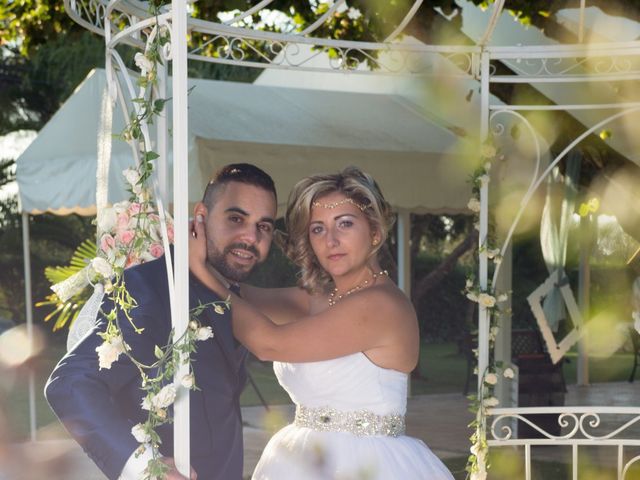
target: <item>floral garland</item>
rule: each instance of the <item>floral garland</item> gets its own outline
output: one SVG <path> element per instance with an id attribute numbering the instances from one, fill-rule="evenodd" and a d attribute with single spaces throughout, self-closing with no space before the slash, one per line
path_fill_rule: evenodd
<path id="1" fill-rule="evenodd" d="M 159 10 L 167 0 L 151 0 L 148 7 L 157 21 L 149 32 L 145 51 L 136 54 L 134 60 L 141 73 L 137 80 L 140 91 L 138 97 L 132 99 L 134 107 L 128 123 L 118 138 L 140 145 L 140 164 L 135 168 L 129 168 L 123 172 L 130 194 L 130 201 L 120 202 L 99 212 L 97 224 L 99 244 L 98 255 L 91 263 L 92 279 L 103 284 L 105 292 L 113 303 L 112 311 L 104 312 L 107 323 L 105 331 L 99 334 L 104 342 L 96 348 L 100 369 L 108 369 L 124 353 L 139 370 L 142 390 L 146 392 L 140 408 L 148 412 L 146 421 L 133 426 L 131 433 L 140 444 L 135 453 L 137 457 L 150 448 L 152 455 L 144 472 L 144 480 L 164 478 L 170 468 L 160 460 L 159 448 L 161 441 L 156 428 L 173 420 L 170 409 L 180 388 L 197 389 L 193 373 L 186 374 L 176 385 L 174 375 L 179 365 L 186 363 L 191 367 L 190 355 L 196 351 L 196 342 L 209 340 L 215 334 L 210 326 L 202 326 L 198 318 L 209 307 L 222 316 L 231 307 L 228 300 L 200 304 L 189 312 L 189 326 L 181 338 L 173 339 L 173 331 L 165 346 L 155 346 L 154 354 L 157 360 L 151 365 L 144 365 L 135 359 L 123 337 L 119 322 L 122 317 L 129 321 L 137 335 L 144 333 L 135 324 L 131 312 L 137 303 L 127 290 L 123 274 L 126 268 L 158 258 L 166 252 L 162 244 L 162 213 L 155 206 L 148 186 L 154 170 L 154 162 L 159 156 L 148 143 L 147 128 L 164 109 L 167 99 L 156 98 L 155 89 L 157 85 L 158 67 L 163 61 L 163 55 L 170 46 L 170 33 L 167 27 L 158 23 Z M 165 220 L 168 242 L 173 243 L 173 221 L 167 213 Z"/>
<path id="2" fill-rule="evenodd" d="M 482 381 L 478 394 L 469 397 L 472 402 L 470 409 L 476 416 L 469 426 L 473 431 L 470 440 L 472 444 L 466 468 L 469 480 L 485 480 L 490 466 L 486 431 L 488 413 L 489 409 L 499 405 L 499 400 L 495 397 L 494 392 L 500 374 L 505 378 L 510 379 L 514 378 L 515 372 L 509 367 L 505 368 L 500 362 L 496 362 L 492 354 L 496 338 L 499 332 L 498 319 L 502 311 L 499 304 L 508 300 L 509 293 L 497 293 L 492 285 L 486 290 L 480 288 L 475 279 L 475 275 L 471 274 L 467 277 L 465 288 L 462 293 L 470 300 L 477 303 L 487 310 L 490 325 L 489 332 L 489 362 L 484 372 L 479 372 L 476 366 L 475 373 L 479 375 Z M 472 211 L 476 217 L 474 227 L 479 230 L 479 221 L 478 217 L 481 209 L 480 192 L 482 187 L 488 185 L 490 178 L 489 174 L 493 161 L 499 156 L 499 152 L 492 142 L 488 141 L 482 146 L 480 154 L 484 164 L 474 172 L 471 177 L 472 189 L 472 196 L 467 205 L 468 209 Z M 480 246 L 478 253 L 485 253 L 488 259 L 493 261 L 495 267 L 502 262 L 501 250 L 497 248 L 491 248 L 487 243 Z M 479 350 L 475 349 L 474 353 L 477 359 Z"/>

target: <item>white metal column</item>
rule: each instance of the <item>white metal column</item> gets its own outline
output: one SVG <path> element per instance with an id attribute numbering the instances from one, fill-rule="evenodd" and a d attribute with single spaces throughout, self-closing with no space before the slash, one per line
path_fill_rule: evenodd
<path id="1" fill-rule="evenodd" d="M 397 213 L 397 265 L 398 269 L 397 276 L 397 282 L 398 286 L 405 294 L 409 298 L 411 298 L 411 260 L 410 237 L 411 218 L 409 210 L 400 209 Z M 411 396 L 411 380 L 407 384 L 407 396 Z"/>
<path id="2" fill-rule="evenodd" d="M 399 288 L 410 298 L 411 296 L 411 269 L 410 246 L 410 211 L 402 209 L 397 212 L 397 250 L 398 276 L 397 280 Z"/>
<path id="3" fill-rule="evenodd" d="M 172 323 L 175 330 L 175 338 L 181 337 L 188 327 L 189 290 L 188 272 L 188 121 L 187 44 L 187 13 L 185 0 L 172 0 L 172 57 L 173 141 L 173 195 L 175 224 L 174 273 L 175 296 L 172 308 Z M 176 468 L 189 479 L 190 465 L 190 423 L 189 390 L 179 387 L 174 410 L 174 452 Z M 187 365 L 183 364 L 176 369 L 175 378 L 176 384 L 180 386 L 180 380 L 189 373 Z"/>
<path id="4" fill-rule="evenodd" d="M 512 361 L 511 350 L 512 328 L 512 316 L 511 311 L 512 297 L 510 294 L 507 300 L 500 305 L 502 310 L 499 320 L 499 330 L 495 343 L 495 348 L 494 353 L 496 362 L 502 362 L 505 367 L 510 366 Z M 496 281 L 496 289 L 499 293 L 512 291 L 512 247 L 510 242 L 501 261 L 499 275 Z M 505 407 L 516 407 L 511 404 L 513 399 L 511 381 L 503 378 L 496 384 L 495 395 L 500 402 L 500 406 Z"/>
<path id="5" fill-rule="evenodd" d="M 488 289 L 488 261 L 486 249 L 487 244 L 488 228 L 489 191 L 488 185 L 485 181 L 480 188 L 480 200 L 481 206 L 479 222 L 479 287 L 485 293 Z M 479 303 L 478 326 L 478 393 L 482 390 L 483 376 L 488 365 L 489 355 L 489 317 L 487 309 Z M 489 132 L 489 96 L 490 56 L 484 49 L 480 55 L 481 110 L 480 129 L 480 140 L 485 141 Z"/>
<path id="6" fill-rule="evenodd" d="M 30 353 L 34 351 L 34 345 L 32 291 L 30 252 L 29 214 L 22 211 L 22 227 L 24 267 L 25 299 L 26 324 Z M 28 391 L 29 413 L 29 421 L 30 441 L 36 441 L 36 428 L 37 424 L 36 417 L 35 388 L 35 376 L 32 368 L 30 366 L 28 376 Z"/>

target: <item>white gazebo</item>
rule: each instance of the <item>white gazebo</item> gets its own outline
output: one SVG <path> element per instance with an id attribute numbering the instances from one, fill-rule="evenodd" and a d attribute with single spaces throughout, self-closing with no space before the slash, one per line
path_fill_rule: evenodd
<path id="1" fill-rule="evenodd" d="M 637 135 L 632 134 L 640 102 L 623 98 L 607 84 L 640 80 L 640 41 L 584 43 L 586 20 L 584 1 L 574 17 L 580 43 L 563 45 L 533 40 L 523 47 L 517 44 L 531 32 L 510 34 L 503 12 L 505 0 L 496 0 L 483 15 L 464 1 L 463 13 L 473 45 L 429 45 L 397 39 L 422 5 L 422 0 L 413 2 L 392 34 L 381 43 L 334 40 L 313 35 L 346 1 L 336 0 L 303 32 L 277 33 L 255 30 L 241 21 L 269 7 L 273 0 L 263 0 L 223 23 L 190 18 L 185 0 L 175 0 L 158 17 L 149 15 L 144 5 L 134 0 L 65 0 L 66 11 L 81 25 L 105 36 L 107 47 L 106 86 L 100 123 L 94 119 L 93 132 L 99 131 L 103 139 L 98 156 L 98 171 L 104 171 L 101 160 L 117 164 L 110 170 L 118 174 L 122 146 L 103 141 L 116 125 L 110 126 L 111 106 L 118 105 L 127 112 L 135 95 L 133 84 L 116 48 L 123 43 L 139 49 L 163 27 L 171 33 L 171 48 L 162 51 L 172 67 L 172 84 L 163 68 L 159 74 L 158 98 L 172 97 L 173 108 L 153 132 L 147 127 L 144 134 L 159 150 L 158 202 L 173 203 L 176 230 L 174 294 L 172 317 L 177 333 L 184 331 L 188 319 L 187 244 L 188 200 L 212 166 L 243 158 L 273 171 L 282 198 L 293 180 L 313 171 L 334 169 L 349 163 L 360 165 L 376 177 L 400 213 L 400 234 L 409 228 L 401 213 L 418 207 L 438 212 L 464 211 L 469 191 L 463 180 L 477 162 L 469 162 L 469 141 L 459 141 L 460 126 L 447 121 L 447 112 L 424 109 L 411 87 L 399 94 L 379 85 L 354 93 L 337 92 L 321 88 L 307 89 L 271 86 L 267 77 L 252 86 L 197 80 L 192 95 L 188 96 L 187 60 L 278 70 L 339 75 L 447 80 L 452 85 L 478 87 L 476 116 L 466 115 L 462 131 L 481 142 L 491 137 L 505 152 L 490 171 L 493 185 L 512 182 L 525 185 L 501 237 L 500 253 L 506 255 L 512 237 L 533 196 L 555 166 L 586 137 L 605 129 L 613 132 L 611 146 L 637 162 Z M 593 407 L 493 408 L 480 416 L 480 429 L 491 448 L 512 445 L 524 447 L 527 480 L 530 476 L 531 445 L 566 445 L 572 449 L 573 479 L 578 479 L 578 448 L 584 444 L 616 448 L 618 479 L 623 479 L 630 466 L 640 458 L 625 458 L 626 446 L 640 446 L 640 440 L 625 437 L 627 426 L 640 419 L 640 408 Z M 568 111 L 585 125 L 585 131 L 553 158 L 545 158 L 546 145 L 524 113 L 533 111 Z M 81 200 L 67 198 L 52 207 L 35 195 L 43 184 L 21 187 L 24 211 L 91 209 L 118 199 L 118 188 L 104 176 L 98 182 L 97 203 L 91 201 L 91 187 L 85 191 Z M 480 189 L 478 289 L 493 294 L 499 282 L 505 282 L 508 265 L 489 267 L 488 249 L 490 185 L 485 180 Z M 570 432 L 560 436 L 539 429 L 542 439 L 517 439 L 511 421 L 531 413 L 558 413 Z M 504 104 L 491 96 L 491 85 L 529 83 L 555 102 L 549 105 Z M 490 364 L 490 314 L 481 303 L 478 320 L 478 394 L 484 394 L 483 374 Z M 183 472 L 188 462 L 188 403 L 182 394 L 175 407 L 176 461 Z M 632 419 L 613 432 L 594 432 L 602 415 L 626 415 Z M 37 140 L 18 162 L 18 178 L 28 179 L 27 158 L 39 148 Z M 203 40 L 209 48 L 188 51 L 186 35 Z M 519 139 L 507 135 L 514 122 L 521 128 Z M 131 158 L 138 159 L 139 151 L 135 142 L 130 145 Z M 83 154 L 93 162 L 93 149 L 87 145 Z M 374 65 L 372 70 L 363 68 L 364 58 Z M 278 178 L 282 164 L 289 177 Z M 456 105 L 451 107 L 459 116 L 465 110 Z M 71 157 L 66 157 L 64 165 L 74 165 Z M 89 78 L 77 94 L 95 79 Z M 82 181 L 92 177 L 86 169 Z M 409 260 L 399 257 L 401 267 Z M 172 176 L 169 159 L 174 158 Z M 172 137 L 167 134 L 171 122 Z M 399 283 L 406 288 L 405 277 Z"/>

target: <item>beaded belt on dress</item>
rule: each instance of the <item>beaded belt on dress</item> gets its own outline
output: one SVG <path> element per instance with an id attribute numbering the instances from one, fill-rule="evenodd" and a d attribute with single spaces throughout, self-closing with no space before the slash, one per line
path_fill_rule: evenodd
<path id="1" fill-rule="evenodd" d="M 314 408 L 297 405 L 296 410 L 294 424 L 299 427 L 304 427 L 319 431 L 345 432 L 360 436 L 380 435 L 396 437 L 405 434 L 405 416 L 398 414 L 378 415 L 367 410 L 351 411 L 341 411 L 328 407 L 320 407 Z"/>

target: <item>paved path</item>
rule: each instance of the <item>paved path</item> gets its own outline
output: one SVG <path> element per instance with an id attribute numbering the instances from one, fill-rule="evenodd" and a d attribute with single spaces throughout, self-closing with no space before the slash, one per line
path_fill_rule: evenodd
<path id="1" fill-rule="evenodd" d="M 43 428 L 39 434 L 41 441 L 14 445 L 3 448 L 0 443 L 0 480 L 105 480 L 103 476 L 72 440 L 59 440 L 63 435 L 59 424 Z M 465 457 L 468 453 L 470 432 L 467 426 L 471 419 L 466 398 L 459 393 L 420 396 L 409 399 L 407 415 L 408 434 L 423 439 L 440 458 Z M 293 415 L 293 406 L 273 406 L 268 414 L 263 407 L 243 407 L 243 416 L 245 423 L 245 475 L 249 476 L 272 432 L 290 421 Z M 630 384 L 626 383 L 599 384 L 589 387 L 570 386 L 565 405 L 637 405 L 640 398 L 640 382 Z"/>

